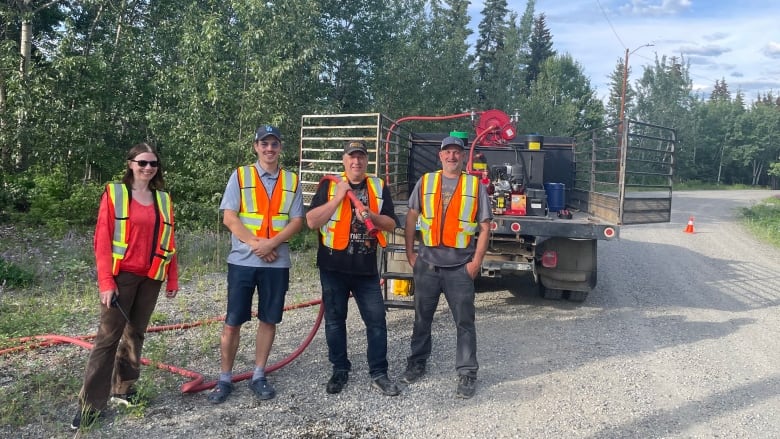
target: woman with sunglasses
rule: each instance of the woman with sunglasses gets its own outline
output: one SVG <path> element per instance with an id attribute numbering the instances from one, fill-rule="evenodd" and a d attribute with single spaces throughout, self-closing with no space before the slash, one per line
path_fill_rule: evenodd
<path id="1" fill-rule="evenodd" d="M 140 361 L 145 332 L 162 286 L 166 281 L 166 297 L 175 298 L 178 288 L 178 275 L 173 222 L 173 208 L 169 194 L 161 190 L 164 184 L 159 158 L 154 148 L 145 142 L 131 147 L 127 156 L 126 171 L 120 183 L 108 183 L 101 199 L 95 231 L 94 242 L 100 305 L 100 318 L 98 330 L 86 368 L 83 385 L 79 395 L 79 409 L 71 424 L 73 430 L 92 424 L 105 409 L 110 395 L 112 403 L 128 405 L 138 402 L 134 385 L 140 375 Z"/>

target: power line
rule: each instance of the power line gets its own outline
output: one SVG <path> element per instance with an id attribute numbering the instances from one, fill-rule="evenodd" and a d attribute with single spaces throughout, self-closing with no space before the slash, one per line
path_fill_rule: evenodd
<path id="1" fill-rule="evenodd" d="M 627 48 L 627 47 L 618 34 L 611 22 L 599 0 L 597 0 L 597 3 L 605 19 L 609 25 L 613 33 L 623 48 Z"/>

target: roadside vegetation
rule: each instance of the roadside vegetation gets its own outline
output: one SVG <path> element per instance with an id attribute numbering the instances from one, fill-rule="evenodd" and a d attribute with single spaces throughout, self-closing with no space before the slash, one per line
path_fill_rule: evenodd
<path id="1" fill-rule="evenodd" d="M 10 437 L 21 426 L 37 425 L 39 437 L 56 437 L 65 432 L 77 406 L 76 401 L 88 353 L 84 348 L 66 344 L 7 353 L 2 352 L 20 345 L 19 338 L 51 334 L 77 337 L 95 333 L 98 321 L 98 307 L 92 247 L 92 230 L 84 227 L 63 233 L 46 231 L 41 227 L 14 226 L 0 223 L 0 437 Z M 229 248 L 229 234 L 221 231 L 177 232 L 181 288 L 180 296 L 169 302 L 161 298 L 150 325 L 165 325 L 190 322 L 220 316 L 223 311 L 225 257 Z M 197 358 L 212 358 L 215 354 L 214 344 L 218 342 L 220 325 L 213 324 L 199 327 L 193 342 L 181 343 L 181 333 L 164 331 L 146 339 L 143 356 L 153 361 L 187 367 L 187 362 Z M 312 280 L 316 271 L 313 261 L 316 235 L 312 231 L 296 235 L 291 243 L 295 256 L 292 278 Z M 143 399 L 153 399 L 166 389 L 176 388 L 182 378 L 149 366 L 145 367 L 137 388 Z M 118 411 L 118 416 L 144 417 L 146 404 Z"/>
<path id="2" fill-rule="evenodd" d="M 83 227 L 64 232 L 58 230 L 46 232 L 41 227 L 13 226 L 0 224 L 0 352 L 18 345 L 17 338 L 45 334 L 77 336 L 94 333 L 97 323 L 96 287 L 90 228 Z M 75 407 L 86 355 L 84 348 L 63 345 L 0 355 L 0 436 L 24 425 L 41 423 L 41 435 L 49 437 L 55 432 L 62 432 Z M 156 310 L 152 317 L 152 325 L 164 325 L 198 320 L 206 317 L 203 304 L 221 296 L 223 291 L 215 286 L 215 279 L 223 280 L 224 262 L 229 245 L 229 235 L 222 230 L 183 232 L 177 234 L 182 286 L 185 291 L 168 310 Z M 219 324 L 200 329 L 195 342 L 177 352 L 169 349 L 176 344 L 177 334 L 164 333 L 148 338 L 143 355 L 153 361 L 186 366 L 192 358 L 216 356 L 213 344 L 218 338 Z M 770 198 L 740 212 L 744 225 L 761 240 L 780 248 L 780 198 Z M 293 264 L 292 278 L 313 280 L 317 274 L 313 264 L 316 232 L 310 231 L 296 236 L 291 243 L 299 262 Z M 146 366 L 138 388 L 143 398 L 152 399 L 176 385 L 180 377 Z M 147 407 L 142 404 L 130 409 L 120 410 L 118 416 L 143 417 Z"/>
<path id="3" fill-rule="evenodd" d="M 764 241 L 769 243 L 776 247 L 780 248 L 780 198 L 773 197 L 765 200 L 758 204 L 749 208 L 743 208 L 741 213 L 745 224 L 748 228 L 760 241 Z"/>

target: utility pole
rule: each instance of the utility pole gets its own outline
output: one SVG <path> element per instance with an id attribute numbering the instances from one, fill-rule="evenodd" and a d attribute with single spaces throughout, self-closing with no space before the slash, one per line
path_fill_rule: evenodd
<path id="1" fill-rule="evenodd" d="M 620 112 L 619 116 L 620 120 L 618 127 L 618 131 L 619 135 L 618 139 L 617 160 L 618 181 L 621 177 L 621 158 L 623 155 L 623 149 L 627 147 L 627 132 L 625 126 L 625 112 L 626 96 L 629 62 L 629 56 L 644 47 L 654 46 L 650 43 L 645 44 L 640 46 L 631 51 L 627 47 L 625 54 L 623 76 L 621 98 Z"/>
<path id="2" fill-rule="evenodd" d="M 624 67 L 623 76 L 621 98 L 620 115 L 620 132 L 622 133 L 625 120 L 625 111 L 626 95 L 628 74 L 629 62 L 629 56 L 644 47 L 648 47 L 653 46 L 653 44 L 647 43 L 636 48 L 632 51 L 629 52 L 629 50 L 627 47 L 624 62 Z"/>

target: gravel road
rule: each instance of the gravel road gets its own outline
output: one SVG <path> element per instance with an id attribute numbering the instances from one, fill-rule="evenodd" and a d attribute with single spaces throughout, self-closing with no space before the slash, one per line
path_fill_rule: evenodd
<path id="1" fill-rule="evenodd" d="M 324 387 L 330 373 L 322 328 L 309 348 L 296 361 L 270 375 L 279 395 L 272 401 L 256 402 L 244 381 L 225 405 L 208 406 L 205 395 L 179 395 L 178 382 L 152 402 L 143 419 L 110 415 L 101 428 L 87 433 L 84 437 L 167 438 L 532 438 L 780 438 L 780 280 L 780 251 L 755 241 L 735 221 L 734 209 L 774 195 L 780 191 L 675 192 L 672 223 L 623 227 L 620 240 L 599 243 L 599 284 L 583 304 L 544 300 L 518 282 L 505 282 L 477 296 L 477 322 L 480 370 L 476 397 L 469 400 L 455 399 L 454 328 L 443 300 L 434 323 L 434 353 L 423 381 L 403 388 L 401 396 L 388 398 L 370 389 L 365 360 L 365 336 L 355 308 L 350 309 L 350 350 L 354 368 L 347 388 L 339 395 L 326 395 Z M 397 376 L 404 370 L 413 311 L 393 309 L 388 312 L 390 375 Z M 293 349 L 311 325 L 316 309 L 289 312 L 279 330 L 273 357 Z M 317 279 L 299 280 L 307 291 L 295 296 L 301 300 L 318 295 Z M 202 362 L 200 371 L 215 376 L 218 367 L 212 359 Z M 682 233 L 690 215 L 695 216 L 695 234 Z M 243 357 L 249 364 L 251 351 Z"/>

